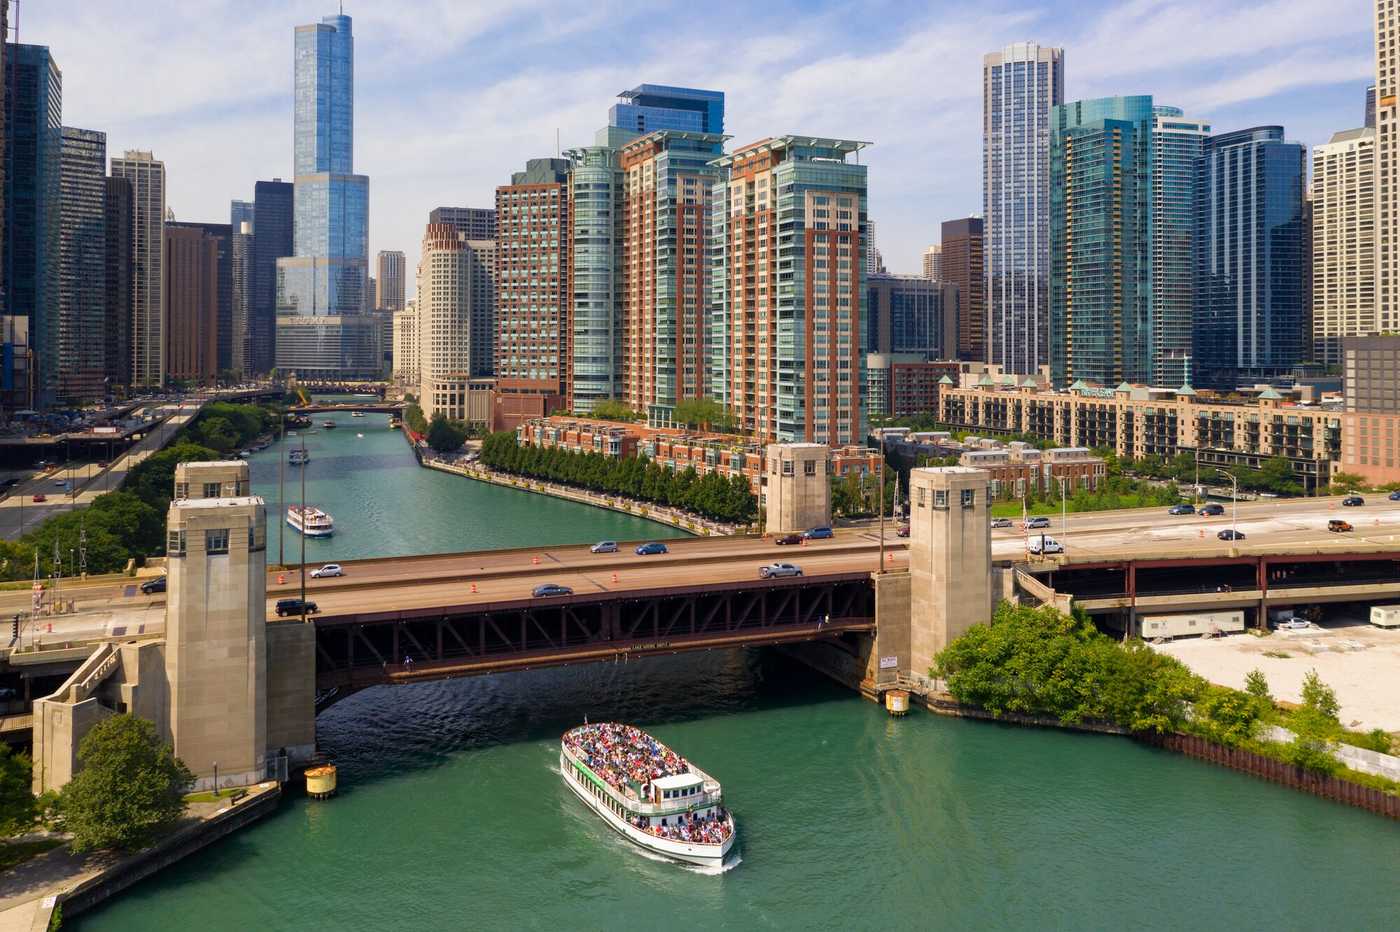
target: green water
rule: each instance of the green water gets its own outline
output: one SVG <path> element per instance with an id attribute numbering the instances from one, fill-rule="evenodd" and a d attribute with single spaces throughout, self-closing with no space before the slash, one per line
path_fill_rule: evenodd
<path id="1" fill-rule="evenodd" d="M 717 651 L 617 665 L 595 665 L 365 691 L 334 706 L 318 719 L 318 743 L 340 766 L 341 795 L 325 803 L 289 797 L 275 814 L 64 926 L 86 932 L 174 930 L 597 929 L 1229 928 L 1395 928 L 1400 914 L 1400 827 L 1387 820 L 1124 740 L 944 719 L 917 712 L 899 721 L 773 651 Z M 668 535 L 654 524 L 419 469 L 384 417 L 337 415 L 341 428 L 309 434 L 308 500 L 333 512 L 340 530 L 330 542 L 310 542 L 308 560 Z M 718 875 L 648 858 L 615 835 L 561 784 L 557 736 L 585 718 L 635 721 L 721 779 L 739 825 L 738 864 Z M 277 459 L 271 450 L 253 460 L 255 488 L 275 507 Z"/>

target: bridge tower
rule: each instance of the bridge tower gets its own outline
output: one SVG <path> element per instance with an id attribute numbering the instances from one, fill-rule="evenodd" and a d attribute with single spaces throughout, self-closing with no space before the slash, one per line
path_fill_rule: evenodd
<path id="1" fill-rule="evenodd" d="M 200 787 L 212 787 L 215 770 L 222 785 L 242 785 L 265 779 L 267 742 L 266 560 L 266 518 L 262 498 L 245 496 L 173 500 L 167 515 L 167 594 L 165 668 L 169 691 L 169 732 L 176 754 L 190 768 Z"/>
<path id="2" fill-rule="evenodd" d="M 826 445 L 809 443 L 769 444 L 766 449 L 766 532 L 772 534 L 787 534 L 829 524 L 831 516 L 830 499 L 830 451 Z"/>
<path id="3" fill-rule="evenodd" d="M 989 510 L 989 472 L 967 467 L 914 468 L 910 474 L 910 616 L 908 674 L 917 685 L 929 686 L 928 671 L 937 653 L 974 625 L 989 623 L 993 607 L 993 591 Z"/>

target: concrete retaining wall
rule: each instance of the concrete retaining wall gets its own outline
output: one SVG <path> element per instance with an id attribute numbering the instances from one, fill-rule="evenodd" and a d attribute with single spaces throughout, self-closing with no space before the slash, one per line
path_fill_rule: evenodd
<path id="1" fill-rule="evenodd" d="M 1393 780 L 1400 781 L 1400 757 L 1393 756 L 1343 743 L 1337 743 L 1332 748 L 1332 756 L 1352 770 Z M 1294 739 L 1296 734 L 1285 728 L 1270 725 L 1262 728 L 1259 737 L 1265 740 L 1281 743 L 1291 743 Z"/>

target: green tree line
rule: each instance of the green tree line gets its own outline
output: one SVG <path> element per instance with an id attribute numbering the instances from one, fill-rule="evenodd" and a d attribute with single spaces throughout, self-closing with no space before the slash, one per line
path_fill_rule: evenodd
<path id="1" fill-rule="evenodd" d="M 745 477 L 709 473 L 701 477 L 692 466 L 677 472 L 641 457 L 606 457 L 599 453 L 579 453 L 558 448 L 543 448 L 519 445 L 513 432 L 492 433 L 484 439 L 480 459 L 484 465 L 499 471 L 680 508 L 719 521 L 740 524 L 752 522 L 757 517 L 757 502 Z"/>

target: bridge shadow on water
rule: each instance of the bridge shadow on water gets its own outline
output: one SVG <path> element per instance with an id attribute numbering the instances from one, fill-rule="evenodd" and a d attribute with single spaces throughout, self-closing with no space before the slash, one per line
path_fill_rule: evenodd
<path id="1" fill-rule="evenodd" d="M 415 771 L 446 765 L 462 753 L 511 744 L 556 741 L 565 730 L 585 721 L 624 721 L 649 729 L 722 716 L 753 714 L 785 707 L 861 700 L 853 693 L 773 648 L 702 651 L 619 663 L 606 662 L 396 686 L 376 686 L 346 698 L 317 718 L 318 746 L 341 769 L 343 793 Z"/>

